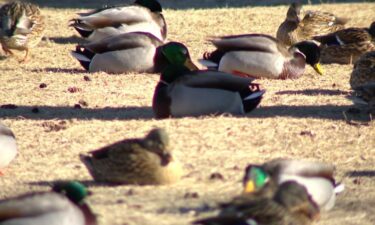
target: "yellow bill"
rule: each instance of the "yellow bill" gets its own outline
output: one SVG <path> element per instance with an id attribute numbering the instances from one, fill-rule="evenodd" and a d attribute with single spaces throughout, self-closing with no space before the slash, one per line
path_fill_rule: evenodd
<path id="1" fill-rule="evenodd" d="M 244 190 L 245 193 L 251 193 L 255 191 L 255 184 L 252 180 L 248 180 L 246 184 Z"/>
<path id="2" fill-rule="evenodd" d="M 184 66 L 185 66 L 189 69 L 193 71 L 195 70 L 199 70 L 199 68 L 191 61 L 192 60 L 188 58 L 188 60 L 187 58 L 184 64 Z"/>
<path id="3" fill-rule="evenodd" d="M 316 72 L 321 75 L 323 75 L 323 71 L 321 67 L 320 63 L 318 63 L 313 66 L 313 67 Z"/>

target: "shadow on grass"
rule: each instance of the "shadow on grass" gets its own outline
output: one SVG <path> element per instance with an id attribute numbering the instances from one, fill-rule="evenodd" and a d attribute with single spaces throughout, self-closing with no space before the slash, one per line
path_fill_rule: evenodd
<path id="1" fill-rule="evenodd" d="M 290 0 L 270 0 L 266 1 L 262 0 L 191 0 L 187 1 L 175 0 L 159 0 L 163 8 L 178 9 L 188 9 L 192 8 L 201 9 L 217 8 L 230 7 L 262 6 L 269 6 L 285 4 L 290 4 Z M 108 5 L 119 5 L 130 4 L 134 2 L 134 0 L 82 0 L 78 1 L 74 0 L 66 0 L 62 1 L 52 0 L 30 0 L 30 1 L 39 5 L 42 7 L 63 8 L 97 8 L 102 7 Z M 363 0 L 311 0 L 310 2 L 314 4 L 328 3 L 349 2 L 366 2 Z M 308 1 L 301 1 L 306 4 Z"/>
<path id="2" fill-rule="evenodd" d="M 361 170 L 359 171 L 350 171 L 346 173 L 347 176 L 352 177 L 375 177 L 375 170 Z"/>
<path id="3" fill-rule="evenodd" d="M 113 187 L 119 186 L 119 185 L 102 182 L 97 182 L 93 180 L 53 180 L 51 181 L 41 181 L 31 182 L 27 182 L 27 184 L 34 186 L 44 186 L 51 187 L 55 184 L 64 183 L 66 182 L 77 181 L 88 187 L 110 187 L 115 186 Z M 126 185 L 129 186 L 131 185 Z M 125 186 L 124 184 L 123 186 Z"/>
<path id="4" fill-rule="evenodd" d="M 87 42 L 81 38 L 80 38 L 76 36 L 72 36 L 70 37 L 47 37 L 46 39 L 50 40 L 52 42 L 59 44 L 82 44 Z"/>
<path id="5" fill-rule="evenodd" d="M 351 107 L 349 106 L 323 105 L 303 106 L 296 106 L 279 105 L 275 106 L 266 106 L 255 109 L 255 110 L 247 115 L 249 117 L 258 118 L 281 117 L 307 118 L 329 119 L 336 120 L 344 120 L 343 112 L 349 109 Z"/>
<path id="6" fill-rule="evenodd" d="M 151 107 L 138 107 L 134 106 L 124 107 L 116 107 L 94 108 L 77 108 L 66 106 L 17 106 L 16 108 L 8 109 L 0 108 L 0 118 L 22 118 L 36 120 L 61 119 L 74 119 L 89 120 L 93 119 L 106 120 L 121 120 L 144 119 L 150 119 L 154 118 L 153 112 Z M 37 107 L 37 113 L 35 113 Z"/>
<path id="7" fill-rule="evenodd" d="M 277 95 L 307 95 L 312 96 L 323 95 L 327 95 L 331 96 L 336 95 L 347 95 L 351 93 L 348 91 L 335 90 L 325 89 L 307 89 L 305 90 L 299 90 L 295 91 L 289 90 L 285 91 L 281 91 L 274 93 Z"/>
<path id="8" fill-rule="evenodd" d="M 64 73 L 81 74 L 89 74 L 88 71 L 84 70 L 85 69 L 67 68 L 58 68 L 46 67 L 48 68 L 40 69 L 33 69 L 29 71 L 37 73 L 42 72 L 60 73 Z"/>

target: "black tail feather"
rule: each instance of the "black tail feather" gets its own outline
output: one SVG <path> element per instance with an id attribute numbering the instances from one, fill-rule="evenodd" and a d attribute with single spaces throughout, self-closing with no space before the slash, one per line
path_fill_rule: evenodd
<path id="1" fill-rule="evenodd" d="M 91 60 L 95 55 L 95 53 L 90 51 L 89 50 L 84 48 L 85 47 L 77 46 L 76 45 L 76 50 L 72 52 L 82 55 L 83 55 Z M 83 67 L 84 67 L 88 72 L 89 68 L 91 61 L 87 61 L 79 60 L 78 58 L 78 60 Z"/>
<path id="2" fill-rule="evenodd" d="M 209 60 L 218 64 L 219 64 L 221 59 L 224 55 L 226 52 L 218 50 L 216 50 L 214 51 L 210 53 L 211 52 L 206 52 L 203 54 L 203 58 L 206 60 Z"/>

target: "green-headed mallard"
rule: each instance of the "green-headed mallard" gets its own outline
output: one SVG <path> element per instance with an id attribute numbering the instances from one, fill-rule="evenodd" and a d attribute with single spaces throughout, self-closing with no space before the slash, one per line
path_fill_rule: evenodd
<path id="1" fill-rule="evenodd" d="M 0 40 L 3 49 L 6 54 L 12 54 L 11 48 L 22 51 L 26 51 L 25 55 L 22 61 L 26 61 L 29 53 L 30 49 L 36 46 L 41 40 L 44 34 L 45 25 L 44 22 L 44 17 L 42 16 L 38 6 L 34 5 L 34 4 L 18 1 L 3 5 L 0 10 Z"/>
<path id="2" fill-rule="evenodd" d="M 3 225 L 96 225 L 97 223 L 95 215 L 91 211 L 89 207 L 84 200 L 88 194 L 86 187 L 77 182 L 69 182 L 65 183 L 58 183 L 53 186 L 53 192 L 44 192 L 28 194 L 13 198 L 2 200 L 0 202 L 0 224 Z"/>
<path id="3" fill-rule="evenodd" d="M 358 59 L 354 65 L 353 70 L 351 74 L 350 81 L 351 88 L 354 89 L 360 86 L 369 82 L 375 82 L 375 51 L 374 51 L 363 54 L 359 59 Z"/>
<path id="4" fill-rule="evenodd" d="M 145 138 L 139 139 L 128 139 L 120 141 L 95 151 L 90 152 L 91 156 L 81 155 L 81 159 L 85 164 L 93 177 L 97 181 L 118 184 L 154 185 L 170 184 L 179 180 L 182 174 L 182 168 L 180 164 L 172 155 L 172 151 L 169 146 L 169 141 L 167 133 L 162 129 L 153 129 L 147 134 Z"/>
<path id="5" fill-rule="evenodd" d="M 375 22 L 373 22 L 369 28 L 350 28 L 341 30 L 327 35 L 319 36 L 314 37 L 314 40 L 321 42 L 321 59 L 322 63 L 333 63 L 348 64 L 355 63 L 359 58 L 363 54 L 370 51 L 375 51 Z"/>
<path id="6" fill-rule="evenodd" d="M 243 114 L 252 110 L 260 103 L 264 91 L 259 89 L 259 85 L 252 83 L 253 79 L 238 77 L 223 72 L 203 70 L 190 71 L 193 69 L 185 66 L 191 63 L 187 48 L 183 45 L 173 45 L 162 48 L 162 53 L 168 60 L 170 64 L 161 74 L 160 80 L 155 89 L 153 98 L 152 107 L 156 118 L 195 116 L 226 113 L 235 114 Z"/>
<path id="7" fill-rule="evenodd" d="M 162 42 L 152 35 L 148 33 L 140 32 L 133 32 L 118 35 L 114 37 L 109 37 L 92 43 L 77 46 L 75 51 L 72 51 L 72 55 L 76 58 L 85 69 L 91 72 L 95 72 L 102 71 L 110 73 L 148 72 L 160 72 L 169 64 L 167 58 L 160 51 L 166 46 L 173 45 L 177 42 L 170 42 L 162 46 Z"/>
<path id="8" fill-rule="evenodd" d="M 70 25 L 78 31 L 80 35 L 90 41 L 97 41 L 106 37 L 115 36 L 122 33 L 137 32 L 147 32 L 153 35 L 163 42 L 166 38 L 167 34 L 167 26 L 162 12 L 162 8 L 160 4 L 157 0 L 136 0 L 133 5 L 107 7 L 86 13 L 79 13 L 79 17 L 71 20 Z"/>
<path id="9" fill-rule="evenodd" d="M 211 61 L 221 71 L 247 77 L 280 79 L 295 78 L 300 77 L 304 72 L 306 63 L 310 65 L 320 74 L 323 74 L 319 64 L 320 54 L 319 48 L 315 43 L 306 41 L 298 43 L 288 49 L 279 41 L 271 36 L 263 34 L 244 34 L 246 35 L 227 36 L 215 38 L 210 41 L 217 47 L 213 53 L 204 53 L 204 60 L 200 61 L 210 67 L 212 67 L 205 60 Z"/>
<path id="10" fill-rule="evenodd" d="M 245 188 L 245 192 L 251 192 L 261 188 L 269 181 L 275 182 L 277 185 L 290 180 L 293 180 L 306 187 L 308 192 L 312 197 L 312 198 L 319 206 L 322 210 L 329 210 L 334 206 L 337 193 L 343 191 L 343 185 L 336 184 L 333 177 L 334 169 L 333 165 L 320 162 L 316 162 L 303 160 L 287 159 L 275 159 L 260 165 L 249 165 L 246 170 L 244 180 Z"/>
<path id="11" fill-rule="evenodd" d="M 293 181 L 289 181 L 280 185 L 273 197 L 258 197 L 254 199 L 248 199 L 240 205 L 236 205 L 236 210 L 232 213 L 222 213 L 215 217 L 198 220 L 193 222 L 193 224 L 216 225 L 255 225 L 259 224 L 276 225 L 306 225 L 311 223 L 319 214 L 319 208 L 312 200 L 307 192 L 305 187 Z M 229 206 L 232 203 L 228 203 Z"/>
<path id="12" fill-rule="evenodd" d="M 330 13 L 317 11 L 306 11 L 306 14 L 301 13 L 302 5 L 299 3 L 292 3 L 289 8 L 287 14 L 285 21 L 279 26 L 276 36 L 280 41 L 286 45 L 292 45 L 298 42 L 313 39 L 311 38 L 315 36 L 327 34 L 339 30 L 344 29 L 348 19 L 344 18 L 340 18 Z"/>
<path id="13" fill-rule="evenodd" d="M 0 156 L 1 154 L 0 161 L 0 175 L 2 175 L 2 170 L 9 165 L 10 162 L 16 157 L 17 153 L 17 148 L 16 139 L 14 134 L 11 129 L 10 129 L 0 122 Z"/>

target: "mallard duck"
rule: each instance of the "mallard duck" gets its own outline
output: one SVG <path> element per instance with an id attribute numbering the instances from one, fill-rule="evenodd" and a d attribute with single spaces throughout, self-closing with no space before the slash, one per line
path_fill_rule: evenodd
<path id="1" fill-rule="evenodd" d="M 289 8 L 287 14 L 285 21 L 280 25 L 277 31 L 276 37 L 284 44 L 289 46 L 299 42 L 312 39 L 312 37 L 326 34 L 340 30 L 345 28 L 345 24 L 349 21 L 345 18 L 340 18 L 330 13 L 317 11 L 308 11 L 303 15 L 301 15 L 302 4 L 298 3 L 292 3 Z"/>
<path id="2" fill-rule="evenodd" d="M 170 184 L 178 181 L 182 174 L 182 168 L 180 164 L 172 155 L 172 151 L 169 147 L 169 141 L 167 133 L 162 129 L 157 128 L 150 131 L 148 135 L 142 139 L 131 139 L 123 140 L 97 150 L 90 152 L 90 156 L 85 155 L 81 155 L 81 159 L 87 167 L 93 178 L 97 181 L 118 184 L 154 185 Z"/>
<path id="3" fill-rule="evenodd" d="M 303 160 L 289 159 L 275 159 L 260 165 L 249 165 L 246 170 L 244 180 L 245 188 L 245 192 L 251 192 L 261 188 L 269 181 L 275 182 L 277 185 L 290 180 L 293 180 L 306 187 L 308 192 L 312 197 L 312 198 L 322 210 L 329 210 L 334 207 L 336 194 L 342 191 L 344 186 L 336 183 L 333 177 L 334 169 L 333 165 L 320 162 L 315 162 Z M 260 175 L 254 176 L 250 172 L 255 170 L 256 173 L 260 173 Z M 258 180 L 253 180 L 256 176 Z"/>
<path id="4" fill-rule="evenodd" d="M 183 65 L 188 65 L 190 61 L 189 54 L 186 54 L 187 50 L 183 45 L 178 46 L 163 47 L 162 52 L 171 63 L 161 74 L 160 80 L 155 89 L 153 98 L 152 107 L 156 118 L 195 116 L 226 113 L 235 114 L 243 114 L 252 110 L 260 103 L 265 90 L 260 90 L 259 85 L 252 83 L 253 79 L 238 77 L 223 72 L 203 70 L 193 70 Z"/>
<path id="5" fill-rule="evenodd" d="M 0 176 L 3 175 L 2 170 L 9 165 L 10 162 L 16 157 L 17 153 L 17 148 L 16 139 L 14 134 L 11 129 L 10 129 L 4 125 L 5 124 L 0 123 L 0 156 L 1 154 L 0 161 Z"/>
<path id="6" fill-rule="evenodd" d="M 167 34 L 167 26 L 162 12 L 162 8 L 159 2 L 155 0 L 136 0 L 133 5 L 106 7 L 106 8 L 99 9 L 86 13 L 79 13 L 79 17 L 71 20 L 69 25 L 76 29 L 82 37 L 90 41 L 97 41 L 110 36 L 115 36 L 119 34 L 131 32 L 146 32 L 150 33 L 156 37 L 161 41 L 165 41 Z"/>
<path id="7" fill-rule="evenodd" d="M 212 67 L 206 60 L 213 62 L 213 66 L 219 70 L 225 72 L 247 77 L 280 79 L 297 78 L 301 76 L 304 72 L 306 63 L 310 65 L 320 74 L 322 74 L 322 70 L 319 63 L 320 53 L 319 47 L 315 43 L 306 41 L 298 43 L 288 49 L 276 39 L 271 36 L 263 34 L 247 34 L 243 35 L 229 36 L 220 37 L 210 40 L 215 45 L 216 49 L 213 53 L 205 53 L 201 62 L 207 66 Z"/>
<path id="8" fill-rule="evenodd" d="M 355 63 L 359 58 L 363 54 L 370 51 L 375 51 L 375 21 L 370 26 L 370 28 L 350 28 L 341 30 L 327 35 L 313 37 L 315 38 L 313 39 L 321 43 L 321 59 L 322 63 L 329 63 L 350 64 Z"/>
<path id="9" fill-rule="evenodd" d="M 175 42 L 170 42 L 162 46 L 162 42 L 152 35 L 148 33 L 140 32 L 134 32 L 132 33 L 121 34 L 114 37 L 109 37 L 92 43 L 77 46 L 75 51 L 72 51 L 72 55 L 77 59 L 84 68 L 90 72 L 95 72 L 102 71 L 110 73 L 148 72 L 150 73 L 157 72 L 161 72 L 169 62 L 161 51 L 165 46 L 180 45 Z M 195 65 L 191 64 L 194 68 L 198 69 Z"/>
<path id="10" fill-rule="evenodd" d="M 3 49 L 6 54 L 13 54 L 11 49 L 14 49 L 22 51 L 26 51 L 24 58 L 23 57 L 22 62 L 27 61 L 28 56 L 31 48 L 34 48 L 41 40 L 44 34 L 45 25 L 44 22 L 44 18 L 41 13 L 37 5 L 25 2 L 17 1 L 3 5 L 0 10 L 0 19 L 1 23 L 0 32 L 0 40 Z"/>
<path id="11" fill-rule="evenodd" d="M 319 208 L 312 200 L 307 192 L 305 187 L 293 181 L 289 181 L 280 185 L 273 197 L 268 198 L 260 197 L 253 199 L 247 199 L 240 205 L 236 204 L 237 210 L 230 214 L 226 213 L 222 213 L 218 216 L 194 221 L 193 224 L 216 225 L 254 225 L 258 224 L 277 225 L 306 225 L 311 223 L 319 214 Z"/>
<path id="12" fill-rule="evenodd" d="M 88 194 L 86 187 L 77 182 L 70 182 L 66 183 L 58 183 L 53 186 L 53 192 L 44 192 L 28 194 L 13 198 L 2 200 L 0 202 L 0 224 L 5 225 L 96 225 L 97 223 L 95 215 L 91 211 L 89 207 L 84 200 Z"/>
<path id="13" fill-rule="evenodd" d="M 360 86 L 369 82 L 375 82 L 375 51 L 374 51 L 363 54 L 359 59 L 358 59 L 354 65 L 351 75 L 350 80 L 350 84 L 352 89 L 355 89 Z"/>

